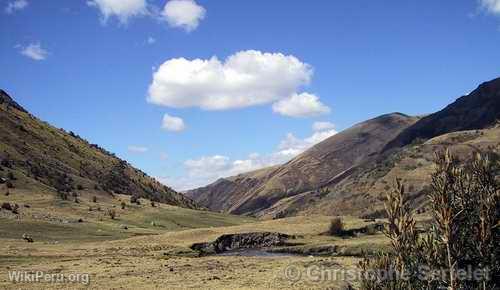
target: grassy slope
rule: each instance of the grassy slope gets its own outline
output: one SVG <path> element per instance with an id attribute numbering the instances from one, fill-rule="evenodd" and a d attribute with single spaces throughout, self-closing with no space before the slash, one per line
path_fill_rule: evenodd
<path id="1" fill-rule="evenodd" d="M 358 124 L 335 135 L 320 143 L 283 165 L 252 172 L 221 180 L 209 186 L 188 192 L 188 196 L 192 197 L 203 205 L 215 209 L 240 214 L 254 214 L 258 216 L 281 201 L 310 190 L 320 188 L 329 183 L 332 178 L 354 166 L 366 161 L 379 152 L 386 144 L 390 140 L 406 128 L 417 121 L 418 117 L 412 117 L 397 113 L 393 113 L 374 118 Z"/>
<path id="2" fill-rule="evenodd" d="M 96 203 L 92 202 L 93 193 L 86 191 L 79 192 L 79 204 L 72 201 L 62 201 L 51 193 L 21 189 L 10 189 L 8 197 L 3 193 L 7 190 L 4 185 L 0 185 L 0 203 L 7 202 L 20 205 L 20 214 L 16 215 L 6 210 L 0 210 L 0 236 L 5 239 L 19 240 L 23 233 L 29 233 L 36 241 L 55 242 L 92 241 L 120 239 L 138 235 L 151 235 L 171 231 L 203 227 L 233 225 L 253 221 L 253 219 L 204 211 L 194 210 L 157 203 L 153 208 L 148 200 L 141 199 L 141 205 L 131 204 L 127 195 L 99 196 Z M 108 209 L 116 211 L 117 216 L 113 221 L 107 213 Z M 121 209 L 121 201 L 126 202 L 126 209 Z M 84 222 L 77 222 L 80 218 Z M 127 226 L 127 230 L 121 228 Z"/>
<path id="3" fill-rule="evenodd" d="M 75 134 L 54 127 L 40 120 L 21 109 L 16 108 L 10 104 L 11 99 L 0 91 L 0 147 L 0 159 L 3 163 L 0 167 L 0 177 L 7 177 L 8 172 L 12 172 L 19 180 L 13 183 L 18 187 L 33 190 L 51 190 L 55 193 L 55 188 L 70 192 L 81 186 L 89 190 L 100 189 L 95 194 L 103 196 L 113 193 L 134 194 L 145 197 L 152 198 L 174 205 L 192 208 L 197 207 L 194 203 L 182 195 L 163 185 L 132 166 L 103 149 L 84 140 Z"/>
<path id="4" fill-rule="evenodd" d="M 102 289 L 119 288 L 131 289 L 150 288 L 184 289 L 188 288 L 219 289 L 326 289 L 337 289 L 344 285 L 344 281 L 315 281 L 305 277 L 299 281 L 293 281 L 286 278 L 283 273 L 286 266 L 293 265 L 304 271 L 306 266 L 315 265 L 333 270 L 354 269 L 359 258 L 346 252 L 347 256 L 324 256 L 320 257 L 294 256 L 274 258 L 260 257 L 228 257 L 212 256 L 198 258 L 188 247 L 193 243 L 210 241 L 223 234 L 230 233 L 262 231 L 275 231 L 302 236 L 296 242 L 301 244 L 299 251 L 306 253 L 309 248 L 335 245 L 349 249 L 374 249 L 384 247 L 388 242 L 382 234 L 367 236 L 363 235 L 348 239 L 323 235 L 332 217 L 322 216 L 298 217 L 269 221 L 256 221 L 239 225 L 170 231 L 158 235 L 142 236 L 103 242 L 84 240 L 78 243 L 47 244 L 41 241 L 30 244 L 8 239 L 2 240 L 5 249 L 0 260 L 0 272 L 14 269 L 39 270 L 51 273 L 89 273 L 91 277 L 91 287 Z M 367 224 L 362 220 L 345 216 L 346 228 L 356 228 Z M 80 289 L 87 287 L 79 284 L 72 284 L 59 286 Z M 23 284 L 22 286 L 31 289 L 39 288 L 41 284 Z M 0 287 L 13 287 L 8 281 L 0 280 Z"/>
<path id="5" fill-rule="evenodd" d="M 330 188 L 331 193 L 324 198 L 313 201 L 301 214 L 343 214 L 347 213 L 352 214 L 364 215 L 383 210 L 383 195 L 390 189 L 396 178 L 401 178 L 414 198 L 415 207 L 425 209 L 426 201 L 423 194 L 430 182 L 430 177 L 434 169 L 434 158 L 435 152 L 448 148 L 457 156 L 462 159 L 470 158 L 473 152 L 491 152 L 497 157 L 500 152 L 500 126 L 489 129 L 455 132 L 436 137 L 421 144 L 409 145 L 402 150 L 379 162 L 363 167 L 351 176 Z"/>

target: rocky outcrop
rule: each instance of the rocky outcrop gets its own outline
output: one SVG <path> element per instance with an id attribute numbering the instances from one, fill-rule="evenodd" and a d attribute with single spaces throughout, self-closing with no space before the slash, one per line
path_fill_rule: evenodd
<path id="1" fill-rule="evenodd" d="M 4 90 L 0 89 L 0 104 L 5 104 L 9 107 L 12 107 L 20 111 L 27 113 L 27 111 L 20 105 L 11 98 Z"/>
<path id="2" fill-rule="evenodd" d="M 214 254 L 241 249 L 266 248 L 276 246 L 281 246 L 285 245 L 287 240 L 295 237 L 286 234 L 271 232 L 255 232 L 253 233 L 229 234 L 223 235 L 216 239 L 215 241 L 206 243 L 197 243 L 192 245 L 190 249 L 197 251 L 202 255 Z"/>

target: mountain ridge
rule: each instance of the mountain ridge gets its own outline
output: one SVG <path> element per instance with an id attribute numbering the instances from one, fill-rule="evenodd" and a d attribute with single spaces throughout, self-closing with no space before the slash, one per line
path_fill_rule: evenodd
<path id="1" fill-rule="evenodd" d="M 415 188 L 414 196 L 418 196 L 424 182 L 429 182 L 423 177 L 430 173 L 433 155 L 429 148 L 437 149 L 452 145 L 463 159 L 474 150 L 496 149 L 500 142 L 495 136 L 499 129 L 495 125 L 500 117 L 500 77 L 484 83 L 467 95 L 461 97 L 438 112 L 416 117 L 397 112 L 383 115 L 357 124 L 317 144 L 286 163 L 271 169 L 260 169 L 264 177 L 256 178 L 250 173 L 223 179 L 214 184 L 190 191 L 186 194 L 209 208 L 239 214 L 273 217 L 287 216 L 302 213 L 311 214 L 316 212 L 309 210 L 319 203 L 323 209 L 330 207 L 343 214 L 368 214 L 381 210 L 380 193 L 390 189 L 390 180 L 384 178 L 388 175 L 395 178 L 400 174 L 408 179 L 418 180 L 411 185 Z M 407 123 L 394 127 L 390 134 L 384 134 L 384 120 L 384 119 L 407 119 Z M 431 145 L 425 145 L 427 140 L 441 140 L 438 136 L 445 136 L 442 143 Z M 419 170 L 420 163 L 426 164 L 425 170 Z M 467 144 L 473 141 L 479 143 L 473 147 Z M 417 168 L 416 177 L 409 168 Z M 336 214 L 327 209 L 321 213 Z M 421 150 L 424 154 L 411 150 Z M 405 160 L 401 165 L 400 158 Z M 474 130 L 480 131 L 478 136 Z M 481 138 L 484 134 L 487 138 Z M 356 131 L 363 128 L 361 132 Z"/>

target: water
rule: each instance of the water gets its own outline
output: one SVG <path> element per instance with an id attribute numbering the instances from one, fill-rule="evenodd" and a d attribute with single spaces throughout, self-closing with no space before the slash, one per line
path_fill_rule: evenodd
<path id="1" fill-rule="evenodd" d="M 252 257 L 262 257 L 273 258 L 286 257 L 290 257 L 295 256 L 295 255 L 288 253 L 283 253 L 267 252 L 266 250 L 260 249 L 239 249 L 237 250 L 229 251 L 217 254 L 219 256 L 231 256 Z"/>

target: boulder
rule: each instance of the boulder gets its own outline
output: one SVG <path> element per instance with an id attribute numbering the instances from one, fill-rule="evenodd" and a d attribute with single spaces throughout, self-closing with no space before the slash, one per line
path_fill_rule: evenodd
<path id="1" fill-rule="evenodd" d="M 252 233 L 230 234 L 223 235 L 217 238 L 215 241 L 206 243 L 197 243 L 192 245 L 190 249 L 197 251 L 203 255 L 220 253 L 240 249 L 263 248 L 267 248 L 275 246 L 283 246 L 288 239 L 294 238 L 294 236 L 273 232 L 254 232 Z"/>

